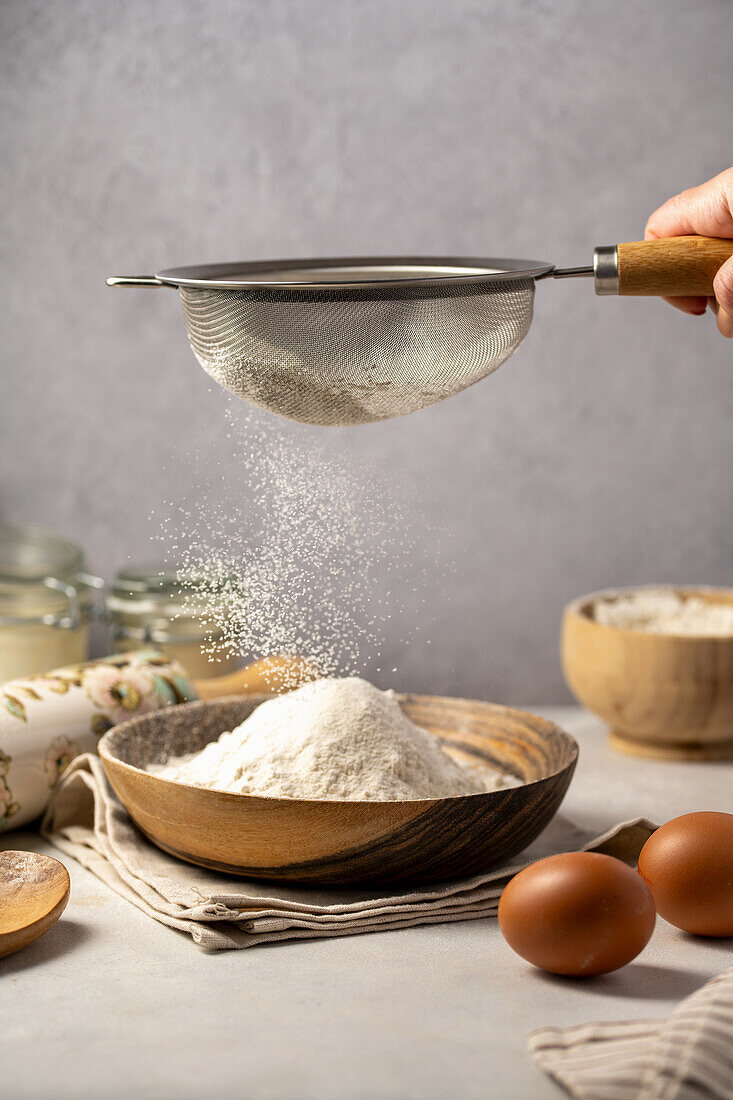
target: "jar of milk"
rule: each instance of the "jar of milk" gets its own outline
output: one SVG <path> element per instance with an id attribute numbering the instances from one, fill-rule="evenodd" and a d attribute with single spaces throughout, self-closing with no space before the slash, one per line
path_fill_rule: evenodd
<path id="1" fill-rule="evenodd" d="M 20 677 L 43 673 L 53 668 L 85 661 L 88 655 L 89 626 L 94 610 L 94 591 L 103 586 L 103 582 L 86 571 L 83 551 L 79 546 L 46 529 L 32 525 L 3 523 L 0 527 L 0 683 Z"/>
<path id="2" fill-rule="evenodd" d="M 131 565 L 118 572 L 110 587 L 106 600 L 114 650 L 118 652 L 154 647 L 181 664 L 190 678 L 196 680 L 225 675 L 236 670 L 241 662 L 236 655 L 220 654 L 224 650 L 222 629 L 216 625 L 214 607 L 210 617 L 202 616 L 199 606 L 202 598 L 197 598 L 195 611 L 186 597 L 187 589 L 180 570 L 170 563 Z"/>

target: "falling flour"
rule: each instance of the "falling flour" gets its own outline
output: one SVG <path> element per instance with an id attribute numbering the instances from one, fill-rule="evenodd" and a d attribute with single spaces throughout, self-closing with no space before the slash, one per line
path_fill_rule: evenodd
<path id="1" fill-rule="evenodd" d="M 263 703 L 239 726 L 198 752 L 148 766 L 148 771 L 160 777 L 200 787 L 238 793 L 310 799 L 392 801 L 463 795 L 518 785 L 520 780 L 491 768 L 458 764 L 442 749 L 437 738 L 417 726 L 404 714 L 393 691 L 381 691 L 360 677 L 321 679 Z"/>
<path id="2" fill-rule="evenodd" d="M 447 533 L 420 523 L 419 502 L 411 498 L 408 518 L 403 487 L 391 470 L 350 458 L 347 442 L 337 433 L 320 439 L 285 421 L 262 413 L 232 398 L 214 442 L 208 439 L 206 449 L 192 442 L 185 497 L 158 516 L 165 558 L 178 564 L 186 615 L 212 625 L 203 650 L 212 662 L 237 656 L 249 661 L 272 654 L 300 655 L 312 662 L 323 676 L 391 672 L 420 633 L 425 630 L 428 568 L 433 579 L 451 566 L 445 557 Z"/>
<path id="3" fill-rule="evenodd" d="M 595 601 L 593 608 L 593 618 L 603 625 L 624 629 L 671 635 L 725 636 L 733 635 L 733 603 L 711 602 L 698 597 L 682 595 L 671 589 L 647 589 Z"/>

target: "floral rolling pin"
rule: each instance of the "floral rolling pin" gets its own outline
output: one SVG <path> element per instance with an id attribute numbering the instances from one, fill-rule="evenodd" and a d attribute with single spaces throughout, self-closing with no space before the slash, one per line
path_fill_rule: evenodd
<path id="1" fill-rule="evenodd" d="M 136 651 L 60 669 L 41 675 L 10 681 L 0 685 L 0 832 L 31 822 L 44 811 L 51 788 L 68 764 L 82 752 L 95 751 L 98 739 L 110 727 L 128 718 L 196 698 L 196 692 L 180 664 L 155 651 Z"/>

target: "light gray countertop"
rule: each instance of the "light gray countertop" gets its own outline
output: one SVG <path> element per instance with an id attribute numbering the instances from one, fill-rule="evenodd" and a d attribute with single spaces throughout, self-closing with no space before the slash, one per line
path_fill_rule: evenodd
<path id="1" fill-rule="evenodd" d="M 532 1064 L 524 1049 L 526 1032 L 541 1025 L 668 1015 L 675 1003 L 732 962 L 733 942 L 693 940 L 659 920 L 655 937 L 639 959 L 615 974 L 582 982 L 555 978 L 535 970 L 509 951 L 492 919 L 206 955 L 186 937 L 151 920 L 69 859 L 72 880 L 71 901 L 59 924 L 33 946 L 0 961 L 2 996 L 2 1095 L 9 1098 L 198 1098 L 204 1095 L 329 1100 L 360 1098 L 548 1098 L 562 1095 Z M 733 762 L 694 764 L 652 762 L 619 755 L 608 749 L 599 723 L 577 708 L 537 708 L 576 735 L 581 747 L 579 767 L 563 807 L 567 816 L 598 831 L 622 819 L 645 815 L 659 822 L 695 809 L 733 810 Z M 0 835 L 0 847 L 56 852 L 31 830 Z"/>

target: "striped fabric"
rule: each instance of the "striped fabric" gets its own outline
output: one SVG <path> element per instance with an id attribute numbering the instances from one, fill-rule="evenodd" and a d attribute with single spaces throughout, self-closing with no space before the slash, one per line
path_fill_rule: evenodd
<path id="1" fill-rule="evenodd" d="M 579 1100 L 733 1100 L 733 966 L 680 1003 L 668 1020 L 585 1024 L 563 1029 L 544 1028 L 530 1034 L 528 1041 L 530 1051 L 541 1068 Z"/>

